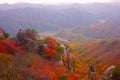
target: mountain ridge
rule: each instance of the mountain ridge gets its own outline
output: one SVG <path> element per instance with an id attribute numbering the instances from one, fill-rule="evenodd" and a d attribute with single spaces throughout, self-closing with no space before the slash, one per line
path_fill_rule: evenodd
<path id="1" fill-rule="evenodd" d="M 60 5 L 52 5 L 28 4 L 9 4 L 0 5 L 3 10 L 0 9 L 0 22 L 1 28 L 5 29 L 8 32 L 13 35 L 14 34 L 16 34 L 19 29 L 22 28 L 32 28 L 38 31 L 38 32 L 51 31 L 55 31 L 59 30 L 72 28 L 78 26 L 85 26 L 89 27 L 93 25 L 96 25 L 100 23 L 100 20 L 107 21 L 111 19 L 118 19 L 119 22 L 119 15 L 120 11 L 119 10 L 120 8 L 119 3 L 95 3 L 93 4 L 82 4 Z M 7 9 L 7 8 L 6 5 L 11 6 L 11 8 Z M 14 30 L 15 32 L 11 31 Z M 110 8 L 112 9 L 107 9 Z M 5 7 L 6 9 L 4 9 Z M 114 24 L 114 21 L 113 22 Z"/>

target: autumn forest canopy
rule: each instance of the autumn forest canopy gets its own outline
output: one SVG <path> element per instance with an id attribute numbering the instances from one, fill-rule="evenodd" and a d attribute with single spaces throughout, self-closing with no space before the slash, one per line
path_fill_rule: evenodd
<path id="1" fill-rule="evenodd" d="M 53 5 L 46 5 L 22 3 L 18 4 L 0 4 L 0 80 L 120 80 L 120 21 L 120 13 L 119 8 L 120 10 L 120 3 L 105 3 L 83 4 L 75 4 Z"/>

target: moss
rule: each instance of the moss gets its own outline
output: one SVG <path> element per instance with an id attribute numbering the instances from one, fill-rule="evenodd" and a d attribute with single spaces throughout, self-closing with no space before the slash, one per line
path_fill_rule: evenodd
<path id="1" fill-rule="evenodd" d="M 116 67 L 113 72 L 117 75 L 120 76 L 120 66 L 116 66 Z"/>
<path id="2" fill-rule="evenodd" d="M 116 67 L 113 71 L 113 73 L 112 80 L 120 80 L 120 66 L 116 66 Z"/>
<path id="3" fill-rule="evenodd" d="M 59 78 L 58 76 L 59 80 L 67 80 L 68 77 L 66 76 L 59 76 Z"/>
<path id="4" fill-rule="evenodd" d="M 59 45 L 56 49 L 58 52 L 63 53 L 64 52 L 64 48 L 60 46 Z"/>

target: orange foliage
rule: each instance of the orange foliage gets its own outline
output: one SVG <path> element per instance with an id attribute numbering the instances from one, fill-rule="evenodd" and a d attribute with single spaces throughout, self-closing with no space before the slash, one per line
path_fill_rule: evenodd
<path id="1" fill-rule="evenodd" d="M 80 80 L 78 76 L 74 73 L 72 73 L 71 76 L 68 77 L 67 80 Z"/>
<path id="2" fill-rule="evenodd" d="M 56 48 L 57 44 L 55 40 L 50 39 L 48 42 L 48 47 L 54 49 Z"/>
<path id="3" fill-rule="evenodd" d="M 46 69 L 42 69 L 38 71 L 36 75 L 36 80 L 58 80 L 57 75 L 53 72 Z"/>
<path id="4" fill-rule="evenodd" d="M 70 77 L 68 77 L 67 80 L 75 80 Z"/>
<path id="5" fill-rule="evenodd" d="M 32 64 L 31 69 L 36 69 L 38 64 L 40 63 L 36 60 L 34 60 L 33 65 Z"/>
<path id="6" fill-rule="evenodd" d="M 57 54 L 57 50 L 49 49 L 51 48 L 46 48 L 45 53 L 49 55 L 47 56 L 55 56 Z"/>
<path id="7" fill-rule="evenodd" d="M 72 73 L 72 78 L 75 80 L 80 80 L 78 76 L 79 75 L 73 74 Z"/>
<path id="8" fill-rule="evenodd" d="M 0 75 L 4 75 L 6 77 L 0 77 L 0 80 L 8 80 L 8 75 L 10 75 L 10 72 L 8 71 L 12 70 L 12 65 L 11 67 L 12 63 L 12 57 L 11 56 L 6 54 L 1 54 L 0 52 Z"/>

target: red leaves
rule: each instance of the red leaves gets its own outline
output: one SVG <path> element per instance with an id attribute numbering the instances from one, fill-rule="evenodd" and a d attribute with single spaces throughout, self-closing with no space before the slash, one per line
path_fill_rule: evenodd
<path id="1" fill-rule="evenodd" d="M 36 80 L 58 80 L 57 75 L 53 72 L 50 70 L 46 69 L 42 69 L 38 71 L 36 75 Z"/>
<path id="2" fill-rule="evenodd" d="M 49 55 L 47 56 L 55 56 L 57 54 L 57 50 L 49 49 L 51 48 L 46 48 L 45 53 Z"/>
<path id="3" fill-rule="evenodd" d="M 33 38 L 31 37 L 33 37 L 35 36 L 31 33 L 30 32 L 29 37 Z"/>
<path id="4" fill-rule="evenodd" d="M 73 79 L 76 80 L 80 80 L 78 76 L 79 75 L 77 75 L 73 73 L 72 76 Z"/>
<path id="5" fill-rule="evenodd" d="M 7 40 L 1 40 L 0 43 L 0 45 L 4 47 L 5 46 L 7 46 L 8 42 Z"/>
<path id="6" fill-rule="evenodd" d="M 8 53 L 7 47 L 9 47 L 13 50 L 14 50 L 14 46 L 11 44 L 6 40 L 2 40 L 1 42 L 0 40 L 0 52 L 4 53 Z"/>
<path id="7" fill-rule="evenodd" d="M 54 56 L 57 54 L 57 50 L 54 49 L 57 47 L 57 44 L 55 40 L 51 39 L 49 40 L 48 41 L 48 48 L 46 48 L 45 53 L 49 55 L 47 56 L 51 56 L 49 57 Z"/>
<path id="8" fill-rule="evenodd" d="M 1 45 L 0 46 L 0 52 L 3 53 L 7 53 L 6 49 Z"/>
<path id="9" fill-rule="evenodd" d="M 54 49 L 56 48 L 57 44 L 55 40 L 50 39 L 48 42 L 48 47 Z"/>
<path id="10" fill-rule="evenodd" d="M 5 53 L 10 54 L 11 51 L 15 53 L 17 51 L 24 54 L 24 51 L 23 51 L 15 46 L 16 45 L 9 42 L 7 40 L 3 40 L 1 41 L 0 42 L 0 51 L 1 53 Z M 9 51 L 9 49 L 10 49 L 10 50 Z"/>

